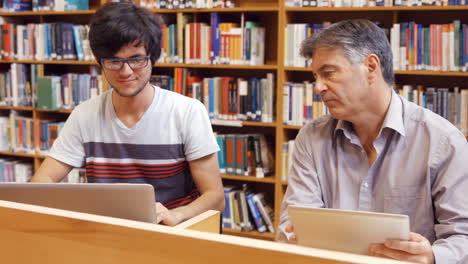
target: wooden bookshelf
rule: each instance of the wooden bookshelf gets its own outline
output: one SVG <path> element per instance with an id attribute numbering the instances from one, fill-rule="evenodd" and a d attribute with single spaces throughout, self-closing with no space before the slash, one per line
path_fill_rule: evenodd
<path id="1" fill-rule="evenodd" d="M 37 156 L 36 154 L 25 153 L 19 152 L 14 152 L 0 151 L 0 155 L 16 157 L 34 158 L 38 157 Z"/>
<path id="2" fill-rule="evenodd" d="M 96 61 L 84 61 L 64 60 L 15 60 L 0 60 L 0 63 L 7 64 L 13 63 L 30 64 L 48 64 L 67 65 L 98 65 Z"/>
<path id="3" fill-rule="evenodd" d="M 223 179 L 241 181 L 251 182 L 268 183 L 273 183 L 273 185 L 276 181 L 275 178 L 277 177 L 273 176 L 268 176 L 264 178 L 258 178 L 251 176 L 247 176 L 229 175 L 222 175 L 222 177 Z"/>
<path id="4" fill-rule="evenodd" d="M 246 7 L 224 8 L 206 8 L 192 9 L 194 8 L 188 9 L 187 9 L 148 9 L 156 13 L 162 13 L 160 14 L 169 13 L 209 13 L 213 12 L 228 13 L 252 12 L 278 12 L 279 8 L 277 7 L 271 6 L 262 7 L 264 6 L 252 6 L 250 7 Z"/>
<path id="5" fill-rule="evenodd" d="M 36 11 L 12 12 L 0 12 L 0 16 L 3 17 L 13 17 L 32 16 L 76 16 L 87 15 L 91 15 L 95 13 L 95 10 L 85 10 L 83 11 Z"/>
<path id="6" fill-rule="evenodd" d="M 230 235 L 240 236 L 245 237 L 258 239 L 267 240 L 273 241 L 275 238 L 275 234 L 267 232 L 261 233 L 256 231 L 252 231 L 248 232 L 236 230 L 232 229 L 224 228 L 222 232 L 223 234 Z"/>
<path id="7" fill-rule="evenodd" d="M 275 227 L 278 223 L 281 202 L 288 183 L 281 179 L 282 166 L 281 156 L 283 143 L 295 137 L 302 126 L 284 125 L 282 120 L 283 98 L 283 82 L 299 82 L 307 80 L 312 81 L 313 77 L 309 68 L 301 67 L 289 67 L 284 65 L 285 51 L 284 43 L 285 37 L 284 27 L 289 23 L 320 23 L 324 21 L 336 22 L 342 19 L 364 17 L 381 22 L 386 29 L 396 22 L 408 22 L 414 17 L 414 21 L 427 24 L 434 18 L 434 23 L 448 23 L 458 18 L 464 23 L 468 23 L 468 6 L 459 6 L 383 7 L 335 8 L 315 8 L 311 7 L 301 8 L 285 7 L 284 0 L 238 0 L 236 8 L 190 9 L 150 9 L 155 13 L 161 14 L 175 20 L 175 16 L 180 13 L 193 14 L 196 22 L 203 21 L 212 12 L 219 12 L 223 16 L 232 16 L 239 17 L 243 12 L 251 21 L 257 17 L 261 18 L 260 23 L 265 26 L 268 38 L 265 44 L 265 65 L 190 64 L 182 63 L 155 63 L 153 72 L 173 74 L 174 68 L 187 68 L 194 71 L 201 77 L 210 76 L 214 73 L 228 75 L 235 71 L 240 77 L 256 75 L 262 78 L 266 72 L 275 74 L 276 91 L 276 100 L 275 105 L 276 121 L 269 123 L 214 120 L 212 124 L 215 130 L 219 128 L 224 132 L 235 133 L 268 133 L 273 136 L 275 164 L 275 175 L 262 178 L 232 175 L 221 175 L 224 181 L 243 183 L 249 183 L 263 187 L 268 190 L 268 195 L 272 199 L 275 216 Z M 32 19 L 36 23 L 41 23 L 61 21 L 75 21 L 79 23 L 87 22 L 98 7 L 107 1 L 101 0 L 91 0 L 89 11 L 57 12 L 46 11 L 38 12 L 20 12 L 16 13 L 0 12 L 0 16 L 6 18 L 13 23 L 23 23 Z M 412 71 L 395 71 L 397 78 L 433 79 L 444 78 L 462 80 L 466 83 L 468 72 Z M 97 65 L 96 61 L 89 61 L 49 60 L 45 61 L 31 60 L 0 60 L 0 67 L 13 63 L 32 64 L 43 64 L 47 67 L 56 68 L 62 64 L 70 69 Z M 33 119 L 40 119 L 44 116 L 65 116 L 73 110 L 62 110 L 52 111 L 36 109 L 29 107 L 22 107 L 0 106 L 0 110 L 31 111 Z M 244 232 L 225 228 L 224 234 L 236 235 L 269 240 L 274 240 L 275 235 L 270 233 Z M 36 170 L 45 157 L 44 155 L 6 152 L 0 152 L 0 155 L 23 158 L 33 158 Z"/>
<path id="8" fill-rule="evenodd" d="M 232 69 L 253 70 L 275 70 L 278 68 L 277 65 L 268 64 L 266 65 L 254 65 L 256 66 L 251 65 L 231 64 L 215 64 L 217 65 L 209 64 L 179 64 L 161 63 L 157 63 L 152 67 L 159 68 L 194 68 L 215 69 Z"/>
<path id="9" fill-rule="evenodd" d="M 23 107 L 7 106 L 0 106 L 0 110 L 7 110 L 24 111 L 32 111 L 36 109 L 32 107 Z"/>
<path id="10" fill-rule="evenodd" d="M 301 7 L 297 8 L 291 7 L 285 7 L 285 11 L 290 12 L 379 12 L 402 11 L 436 11 L 463 11 L 468 10 L 468 6 L 425 6 L 403 7 L 404 6 L 396 7 L 397 6 L 391 7 L 379 7 L 374 7 Z"/>

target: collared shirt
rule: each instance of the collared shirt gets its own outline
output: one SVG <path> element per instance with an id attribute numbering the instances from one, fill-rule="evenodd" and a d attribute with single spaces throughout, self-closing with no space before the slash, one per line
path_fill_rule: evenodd
<path id="1" fill-rule="evenodd" d="M 402 214 L 410 216 L 410 230 L 426 237 L 431 243 L 437 264 L 447 263 L 468 263 L 468 144 L 464 135 L 448 121 L 430 111 L 410 102 L 393 92 L 391 102 L 381 129 L 373 144 L 377 154 L 375 162 L 369 167 L 367 155 L 354 130 L 351 123 L 326 116 L 316 120 L 301 129 L 296 139 L 291 168 L 289 172 L 288 187 L 282 204 L 278 238 L 284 241 L 286 234 L 283 229 L 290 223 L 287 213 L 287 205 L 331 208 Z"/>

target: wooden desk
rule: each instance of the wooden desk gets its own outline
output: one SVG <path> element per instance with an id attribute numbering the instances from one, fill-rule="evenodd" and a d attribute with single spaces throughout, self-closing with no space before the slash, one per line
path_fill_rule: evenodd
<path id="1" fill-rule="evenodd" d="M 16 203 L 4 201 L 0 201 L 0 248 L 2 263 L 29 264 L 36 263 L 59 264 L 86 264 L 90 263 L 105 264 L 135 263 L 206 264 L 214 263 L 218 264 L 261 263 L 301 264 L 308 263 L 324 263 L 401 264 L 401 262 L 358 255 L 315 249 L 260 240 L 215 234 L 177 228 L 126 220 Z"/>

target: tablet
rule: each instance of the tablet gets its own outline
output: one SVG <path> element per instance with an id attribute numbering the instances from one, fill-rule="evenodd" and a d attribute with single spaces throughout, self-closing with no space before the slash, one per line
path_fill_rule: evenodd
<path id="1" fill-rule="evenodd" d="M 382 243 L 387 239 L 395 239 L 408 240 L 410 231 L 409 216 L 403 215 L 369 212 L 319 208 L 308 208 L 293 206 L 288 206 L 288 212 L 296 235 L 297 245 L 361 254 L 367 254 L 370 243 Z"/>
<path id="2" fill-rule="evenodd" d="M 0 200 L 16 202 L 42 206 L 85 213 L 114 217 L 151 223 L 156 223 L 155 200 L 155 194 L 153 186 L 146 184 L 125 184 L 115 183 L 111 184 L 95 183 L 0 183 Z"/>

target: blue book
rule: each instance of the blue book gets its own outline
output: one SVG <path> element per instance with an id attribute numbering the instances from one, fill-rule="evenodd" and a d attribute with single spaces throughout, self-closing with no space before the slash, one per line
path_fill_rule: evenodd
<path id="1" fill-rule="evenodd" d="M 214 119 L 215 118 L 214 103 L 215 92 L 214 91 L 215 87 L 214 78 L 208 78 L 209 102 L 209 117 L 210 119 Z"/>
<path id="2" fill-rule="evenodd" d="M 250 91 L 251 99 L 250 109 L 249 109 L 251 112 L 251 121 L 255 121 L 256 119 L 257 101 L 257 86 L 259 81 L 258 78 L 252 78 L 251 81 Z"/>
<path id="3" fill-rule="evenodd" d="M 256 102 L 255 117 L 255 121 L 261 122 L 262 111 L 263 97 L 262 84 L 261 80 L 258 80 L 256 83 Z"/>
<path id="4" fill-rule="evenodd" d="M 467 55 L 468 51 L 466 45 L 467 47 L 466 38 L 467 31 L 466 29 L 467 25 L 463 23 L 462 28 L 462 34 L 461 39 L 462 43 L 461 48 L 461 53 L 462 61 L 461 66 L 463 67 L 463 71 L 467 71 L 468 64 Z"/>
<path id="5" fill-rule="evenodd" d="M 414 47 L 415 43 L 414 34 L 414 28 L 415 22 L 411 21 L 413 22 L 409 22 L 409 33 L 408 46 L 409 61 L 408 64 L 410 68 L 408 69 L 411 70 L 415 70 L 411 67 L 413 67 L 414 56 L 416 56 L 416 54 L 414 54 Z"/>
<path id="6" fill-rule="evenodd" d="M 80 39 L 80 26 L 78 25 L 73 25 L 72 27 L 74 39 L 74 42 L 78 60 L 80 61 L 84 60 L 84 55 L 82 46 L 82 42 Z"/>
<path id="7" fill-rule="evenodd" d="M 246 196 L 247 203 L 255 223 L 258 232 L 262 233 L 267 231 L 267 229 L 265 225 L 262 220 L 262 217 L 257 207 L 253 198 L 255 194 L 251 193 Z"/>
<path id="8" fill-rule="evenodd" d="M 226 228 L 232 228 L 232 216 L 231 211 L 232 213 L 231 202 L 231 198 L 230 193 L 234 191 L 236 188 L 233 186 L 225 186 L 224 189 L 225 202 L 225 206 L 222 215 L 222 219 L 223 227 Z"/>
<path id="9" fill-rule="evenodd" d="M 216 139 L 219 146 L 220 150 L 218 153 L 218 160 L 220 172 L 221 174 L 225 174 L 226 172 L 226 151 L 225 136 L 223 135 L 217 135 Z"/>
<path id="10" fill-rule="evenodd" d="M 219 13 L 210 13 L 211 17 L 210 19 L 211 29 L 211 33 L 212 39 L 211 37 L 212 45 L 212 54 L 210 54 L 211 62 L 213 64 L 218 64 L 219 62 L 220 41 L 220 35 L 219 24 L 220 20 L 219 17 Z"/>
<path id="11" fill-rule="evenodd" d="M 89 10 L 89 0 L 65 0 L 65 4 L 64 9 L 66 11 L 72 11 L 85 10 Z"/>
<path id="12" fill-rule="evenodd" d="M 424 48 L 423 35 L 423 26 L 422 24 L 418 24 L 417 27 L 417 36 L 418 40 L 417 47 L 417 64 L 418 70 L 422 70 L 423 62 L 423 52 Z"/>
<path id="13" fill-rule="evenodd" d="M 12 0 L 7 2 L 10 4 L 9 9 L 14 12 L 32 11 L 32 0 Z"/>

